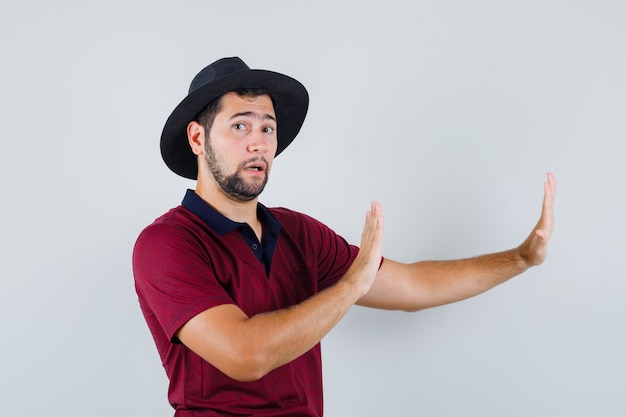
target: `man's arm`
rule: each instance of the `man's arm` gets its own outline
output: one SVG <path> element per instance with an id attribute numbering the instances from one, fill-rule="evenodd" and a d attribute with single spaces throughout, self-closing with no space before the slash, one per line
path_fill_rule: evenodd
<path id="1" fill-rule="evenodd" d="M 543 262 L 547 255 L 548 245 L 554 226 L 553 208 L 555 189 L 555 180 L 553 174 L 548 174 L 548 179 L 544 186 L 544 196 L 541 216 L 537 224 L 526 240 L 517 248 L 501 252 L 466 259 L 447 261 L 427 261 L 405 264 L 386 259 L 379 271 L 376 279 L 369 292 L 358 301 L 358 305 L 386 309 L 413 311 L 442 305 L 462 300 L 482 293 Z"/>
<path id="2" fill-rule="evenodd" d="M 372 208 L 367 214 L 362 236 L 360 251 L 346 274 L 335 285 L 296 305 L 286 309 L 249 317 L 235 305 L 230 304 L 213 307 L 195 316 L 179 329 L 176 335 L 190 349 L 224 373 L 234 379 L 242 381 L 251 381 L 259 379 L 272 370 L 295 359 L 313 347 L 333 328 L 359 298 L 368 292 L 376 276 L 381 258 L 381 245 L 383 233 L 383 219 L 379 203 L 372 203 Z"/>

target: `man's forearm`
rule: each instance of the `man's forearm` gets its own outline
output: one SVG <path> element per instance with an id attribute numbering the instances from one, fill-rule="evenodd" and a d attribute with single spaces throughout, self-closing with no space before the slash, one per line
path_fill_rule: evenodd
<path id="1" fill-rule="evenodd" d="M 517 249 L 511 250 L 464 259 L 445 261 L 425 261 L 415 263 L 409 266 L 413 277 L 411 289 L 414 310 L 422 309 L 447 304 L 463 300 L 482 293 L 526 271 L 528 267 L 520 257 Z"/>
<path id="2" fill-rule="evenodd" d="M 242 329 L 246 337 L 240 342 L 249 348 L 250 355 L 253 359 L 248 365 L 253 371 L 251 376 L 256 380 L 274 369 L 295 359 L 309 350 L 323 338 L 345 315 L 358 298 L 358 294 L 355 285 L 341 281 L 333 286 L 298 304 L 286 309 L 258 315 L 250 318 Z"/>
<path id="3" fill-rule="evenodd" d="M 356 304 L 369 307 L 394 310 L 415 311 L 451 303 L 472 297 L 490 289 L 525 271 L 529 267 L 520 257 L 518 248 L 511 250 L 464 259 L 439 261 L 422 261 L 409 264 L 401 263 L 389 259 L 385 260 L 369 293 L 362 297 Z"/>

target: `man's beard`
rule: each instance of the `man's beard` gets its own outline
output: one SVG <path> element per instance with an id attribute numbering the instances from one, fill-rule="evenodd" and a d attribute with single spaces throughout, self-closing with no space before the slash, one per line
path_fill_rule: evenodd
<path id="1" fill-rule="evenodd" d="M 251 201 L 260 195 L 264 188 L 268 180 L 269 167 L 264 157 L 256 157 L 241 163 L 237 168 L 234 174 L 228 175 L 226 174 L 211 145 L 210 139 L 206 141 L 205 150 L 205 159 L 210 170 L 215 180 L 224 193 L 236 200 L 241 201 Z M 241 174 L 246 165 L 256 161 L 262 161 L 265 165 L 264 177 L 261 182 L 247 183 Z"/>

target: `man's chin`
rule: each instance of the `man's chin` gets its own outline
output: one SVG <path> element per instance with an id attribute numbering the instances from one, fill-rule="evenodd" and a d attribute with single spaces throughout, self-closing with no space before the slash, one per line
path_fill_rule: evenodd
<path id="1" fill-rule="evenodd" d="M 222 188 L 223 191 L 231 198 L 238 201 L 244 202 L 248 202 L 253 200 L 257 198 L 264 190 L 264 186 L 255 188 L 236 189 Z"/>
<path id="2" fill-rule="evenodd" d="M 267 175 L 262 176 L 256 176 L 253 178 L 248 178 L 244 175 L 239 174 L 228 177 L 225 181 L 218 181 L 218 183 L 223 192 L 231 198 L 236 201 L 246 202 L 251 201 L 258 197 L 263 191 L 268 179 Z"/>

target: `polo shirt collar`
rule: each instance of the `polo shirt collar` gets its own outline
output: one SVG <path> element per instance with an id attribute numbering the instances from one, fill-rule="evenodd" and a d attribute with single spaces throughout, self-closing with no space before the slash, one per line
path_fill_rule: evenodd
<path id="1" fill-rule="evenodd" d="M 196 194 L 194 190 L 188 189 L 182 202 L 182 205 L 198 217 L 214 231 L 220 235 L 224 235 L 231 231 L 239 228 L 246 223 L 232 221 L 217 211 L 209 204 Z M 264 236 L 267 231 L 271 237 L 277 238 L 281 227 L 280 223 L 269 211 L 266 207 L 258 202 L 257 211 L 260 220 L 264 226 Z"/>

